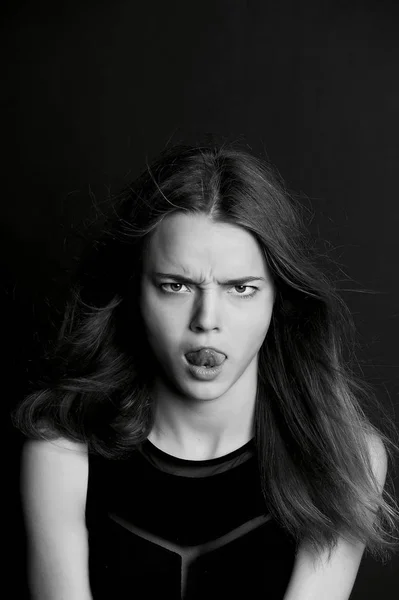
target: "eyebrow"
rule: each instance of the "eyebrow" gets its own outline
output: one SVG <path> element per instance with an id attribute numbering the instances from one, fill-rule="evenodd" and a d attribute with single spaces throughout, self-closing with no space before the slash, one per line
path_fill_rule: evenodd
<path id="1" fill-rule="evenodd" d="M 189 277 L 177 274 L 169 273 L 154 272 L 154 276 L 158 278 L 164 278 L 171 279 L 178 282 L 190 283 L 192 284 L 199 285 L 203 282 L 197 281 Z M 241 285 L 245 283 L 256 281 L 266 281 L 265 277 L 251 276 L 246 276 L 238 278 L 227 280 L 223 282 L 218 282 L 224 285 Z"/>

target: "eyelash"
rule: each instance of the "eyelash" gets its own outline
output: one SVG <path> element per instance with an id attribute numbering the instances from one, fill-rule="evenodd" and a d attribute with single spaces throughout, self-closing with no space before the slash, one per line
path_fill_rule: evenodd
<path id="1" fill-rule="evenodd" d="M 252 298 L 257 292 L 259 288 L 254 286 L 238 285 L 237 286 L 233 286 L 233 288 L 240 287 L 248 288 L 252 288 L 253 291 L 249 294 L 244 295 L 242 294 L 232 294 L 235 296 L 241 299 L 245 299 Z M 180 291 L 167 291 L 164 289 L 164 285 L 165 286 L 177 285 L 182 286 L 187 284 L 173 282 L 175 283 L 166 283 L 160 284 L 160 287 L 162 291 L 166 294 L 171 294 L 178 295 Z"/>

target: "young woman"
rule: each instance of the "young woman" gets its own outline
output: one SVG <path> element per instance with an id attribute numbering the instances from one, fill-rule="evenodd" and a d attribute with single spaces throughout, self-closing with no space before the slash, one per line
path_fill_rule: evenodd
<path id="1" fill-rule="evenodd" d="M 215 147 L 176 146 L 164 152 L 117 198 L 102 235 L 82 262 L 57 341 L 48 358 L 50 366 L 37 389 L 24 399 L 14 416 L 15 423 L 27 436 L 22 458 L 22 490 L 29 544 L 29 572 L 33 599 L 72 600 L 135 598 L 216 599 L 231 597 L 295 600 L 345 600 L 349 597 L 365 547 L 376 556 L 386 557 L 395 546 L 396 504 L 384 487 L 392 441 L 374 425 L 366 409 L 367 387 L 358 381 L 348 365 L 352 319 L 329 278 L 320 272 L 297 207 L 265 162 L 232 145 Z"/>

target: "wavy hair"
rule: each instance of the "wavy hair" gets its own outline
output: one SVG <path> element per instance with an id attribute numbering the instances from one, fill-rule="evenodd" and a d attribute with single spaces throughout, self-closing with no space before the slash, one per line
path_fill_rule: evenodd
<path id="1" fill-rule="evenodd" d="M 393 495 L 385 488 L 381 494 L 371 468 L 368 446 L 370 436 L 378 436 L 390 456 L 399 449 L 393 441 L 394 425 L 388 435 L 373 423 L 373 411 L 382 410 L 370 386 L 356 376 L 352 367 L 356 336 L 351 314 L 331 279 L 317 264 L 319 258 L 306 231 L 300 205 L 286 190 L 283 182 L 267 162 L 232 144 L 200 146 L 177 145 L 165 150 L 125 189 L 113 199 L 112 213 L 105 218 L 101 234 L 83 258 L 68 300 L 56 342 L 46 351 L 46 370 L 34 389 L 21 403 L 12 416 L 15 426 L 29 437 L 53 438 L 61 435 L 88 444 L 89 450 L 110 459 L 122 456 L 147 437 L 153 424 L 153 407 L 149 392 L 151 356 L 140 317 L 139 302 L 142 257 L 151 234 L 164 217 L 176 211 L 205 214 L 215 221 L 238 225 L 254 235 L 264 255 L 277 292 L 269 330 L 259 354 L 258 383 L 255 413 L 255 440 L 263 493 L 271 514 L 299 541 L 306 539 L 316 551 L 333 549 L 341 532 L 361 541 L 374 556 L 385 561 L 396 546 L 395 532 L 399 516 Z"/>

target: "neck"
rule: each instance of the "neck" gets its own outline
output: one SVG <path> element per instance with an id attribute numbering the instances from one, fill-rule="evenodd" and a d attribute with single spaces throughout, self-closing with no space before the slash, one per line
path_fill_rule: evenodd
<path id="1" fill-rule="evenodd" d="M 160 379 L 156 380 L 152 392 L 152 396 L 155 403 L 155 414 L 154 425 L 149 436 L 149 440 L 162 450 L 178 457 L 195 460 L 204 460 L 224 455 L 240 447 L 249 441 L 253 436 L 253 430 L 257 382 L 257 370 L 253 369 L 243 374 L 239 380 L 225 393 L 217 398 L 209 400 L 191 399 L 183 396 L 172 390 Z"/>

